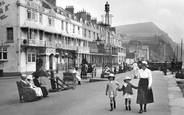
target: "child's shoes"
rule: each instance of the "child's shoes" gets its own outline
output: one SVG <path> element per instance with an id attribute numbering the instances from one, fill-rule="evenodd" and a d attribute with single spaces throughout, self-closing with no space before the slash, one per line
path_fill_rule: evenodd
<path id="1" fill-rule="evenodd" d="M 129 106 L 129 111 L 131 111 L 131 106 Z"/>
<path id="2" fill-rule="evenodd" d="M 128 110 L 128 106 L 126 106 L 126 110 Z"/>

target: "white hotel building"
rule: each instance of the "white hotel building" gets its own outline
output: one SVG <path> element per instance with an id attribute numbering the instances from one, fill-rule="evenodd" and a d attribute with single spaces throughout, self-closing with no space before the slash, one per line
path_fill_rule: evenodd
<path id="1" fill-rule="evenodd" d="M 97 39 L 100 29 L 95 26 L 91 23 L 88 25 L 93 29 L 89 30 L 89 37 L 84 37 L 84 30 L 83 26 L 87 22 L 80 18 L 80 19 L 70 13 L 59 7 L 54 6 L 50 4 L 44 0 L 0 0 L 0 69 L 4 74 L 3 76 L 19 75 L 21 73 L 27 73 L 35 71 L 41 67 L 46 70 L 54 69 L 52 70 L 61 69 L 64 67 L 79 65 L 81 62 L 82 58 L 86 58 L 90 62 L 91 59 L 89 43 Z M 120 54 L 117 59 L 126 57 L 121 53 L 117 53 Z M 122 46 L 119 43 L 118 46 Z"/>

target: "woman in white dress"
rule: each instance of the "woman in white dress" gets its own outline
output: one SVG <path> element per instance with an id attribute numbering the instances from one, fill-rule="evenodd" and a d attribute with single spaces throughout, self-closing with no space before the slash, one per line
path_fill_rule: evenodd
<path id="1" fill-rule="evenodd" d="M 42 91 L 40 87 L 36 87 L 33 82 L 33 78 L 32 75 L 28 75 L 27 80 L 30 87 L 31 88 L 34 90 L 35 90 L 37 98 L 38 97 L 42 97 L 43 95 Z"/>
<path id="2" fill-rule="evenodd" d="M 77 68 L 73 68 L 75 69 L 71 72 L 74 73 L 79 85 L 81 85 L 81 80 L 80 73 L 78 71 L 78 67 L 75 67 Z"/>
<path id="3" fill-rule="evenodd" d="M 146 61 L 142 61 L 142 67 L 138 72 L 138 77 L 140 78 L 139 81 L 138 88 L 137 99 L 136 103 L 139 104 L 140 104 L 140 109 L 139 113 L 147 112 L 146 106 L 148 103 L 152 103 L 154 102 L 152 88 L 151 89 L 152 83 L 152 76 L 151 69 L 150 71 L 147 67 L 147 63 Z M 144 112 L 143 109 L 143 104 L 144 106 Z"/>
<path id="4" fill-rule="evenodd" d="M 137 78 L 138 74 L 138 72 L 139 68 L 137 63 L 136 60 L 133 64 L 133 74 L 134 78 Z"/>

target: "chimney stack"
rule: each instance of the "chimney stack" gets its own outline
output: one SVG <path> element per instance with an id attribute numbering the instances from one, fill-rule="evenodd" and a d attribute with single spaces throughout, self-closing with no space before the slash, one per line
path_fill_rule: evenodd
<path id="1" fill-rule="evenodd" d="M 91 21 L 93 24 L 97 24 L 97 18 L 95 17 L 91 19 Z"/>
<path id="2" fill-rule="evenodd" d="M 83 20 L 87 20 L 87 14 L 85 10 L 81 11 L 80 11 L 76 13 L 76 15 L 78 18 L 82 18 Z"/>
<path id="3" fill-rule="evenodd" d="M 68 6 L 64 9 L 67 11 L 71 13 L 72 14 L 74 14 L 74 7 L 72 6 Z"/>
<path id="4" fill-rule="evenodd" d="M 45 0 L 54 6 L 56 6 L 56 0 Z"/>
<path id="5" fill-rule="evenodd" d="M 90 13 L 87 13 L 87 21 L 91 21 L 91 17 Z"/>

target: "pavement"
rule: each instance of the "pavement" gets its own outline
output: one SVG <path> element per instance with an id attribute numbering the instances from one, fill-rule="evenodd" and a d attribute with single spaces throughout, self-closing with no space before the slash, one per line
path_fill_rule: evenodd
<path id="1" fill-rule="evenodd" d="M 176 81 L 179 81 L 179 79 L 177 79 L 173 76 L 175 75 L 170 74 L 166 76 L 165 76 L 167 83 L 168 93 L 169 103 L 171 111 L 171 115 L 183 115 L 184 113 L 184 98 L 182 92 L 181 94 L 181 90 L 177 85 Z"/>
<path id="2" fill-rule="evenodd" d="M 16 81 L 20 79 L 18 75 L 14 77 L 0 78 L 0 111 L 1 115 L 23 115 L 26 111 L 27 115 L 51 115 L 49 114 L 56 115 L 60 115 L 62 111 L 62 115 L 92 115 L 97 114 L 95 115 L 122 114 L 134 115 L 138 114 L 139 106 L 135 103 L 137 98 L 133 98 L 132 103 L 132 111 L 130 112 L 124 110 L 124 101 L 121 92 L 117 98 L 118 105 L 116 110 L 112 112 L 112 113 L 108 111 L 109 107 L 109 103 L 108 98 L 104 98 L 104 91 L 106 82 L 102 81 L 103 82 L 96 82 L 90 83 L 89 80 L 94 78 L 90 78 L 87 80 L 82 80 L 82 85 L 75 90 L 62 91 L 61 93 L 50 93 L 48 98 L 39 101 L 28 103 L 20 103 L 19 100 L 18 93 L 16 85 Z M 164 76 L 162 72 L 158 71 L 153 71 L 153 91 L 155 100 L 153 104 L 148 104 L 148 112 L 142 114 L 151 115 L 183 115 L 184 111 L 184 97 L 183 97 L 180 89 L 177 85 L 176 80 L 170 72 L 167 76 Z M 117 74 L 116 80 L 122 84 L 125 76 L 133 77 L 131 72 L 125 72 L 127 73 Z M 94 79 L 100 79 L 101 68 L 97 68 L 97 78 Z M 131 83 L 138 86 L 138 79 L 132 79 Z M 62 78 L 62 71 L 54 75 Z M 136 96 L 137 92 L 134 89 L 134 95 Z M 74 94 L 75 96 L 70 97 Z M 35 104 L 37 105 L 35 108 Z"/>

